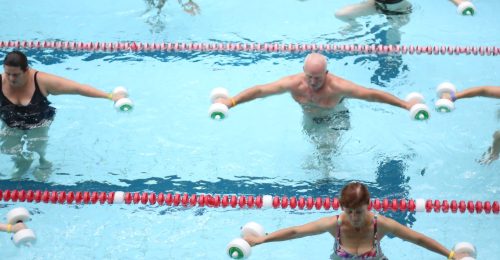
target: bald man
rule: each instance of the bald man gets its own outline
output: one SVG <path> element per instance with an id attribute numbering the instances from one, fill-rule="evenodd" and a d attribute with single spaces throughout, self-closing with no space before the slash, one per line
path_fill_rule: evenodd
<path id="1" fill-rule="evenodd" d="M 327 61 L 326 57 L 318 53 L 312 53 L 306 56 L 303 68 L 303 72 L 285 77 L 273 82 L 265 84 L 253 86 L 243 91 L 231 98 L 216 100 L 230 108 L 255 99 L 288 92 L 296 102 L 300 104 L 304 112 L 304 129 L 308 135 L 310 135 L 320 149 L 326 149 L 326 153 L 330 153 L 335 148 L 331 145 L 332 140 L 336 139 L 338 130 L 346 130 L 350 128 L 348 111 L 342 102 L 346 98 L 352 98 L 375 102 L 380 102 L 395 106 L 409 110 L 414 103 L 407 102 L 396 97 L 390 94 L 379 90 L 366 88 L 328 72 L 327 67 Z M 329 130 L 334 130 L 334 136 L 325 135 L 318 130 L 318 125 L 326 125 Z"/>
<path id="2" fill-rule="evenodd" d="M 306 57 L 303 68 L 303 72 L 285 77 L 270 83 L 254 86 L 243 91 L 229 99 L 221 99 L 217 101 L 223 103 L 230 108 L 235 106 L 255 99 L 288 92 L 291 94 L 295 101 L 301 105 L 305 114 L 313 118 L 320 118 L 324 116 L 331 115 L 346 97 L 360 99 L 373 102 L 379 102 L 388 104 L 409 110 L 413 104 L 400 99 L 388 93 L 378 90 L 366 88 L 328 72 L 326 57 L 318 53 L 311 53 Z"/>

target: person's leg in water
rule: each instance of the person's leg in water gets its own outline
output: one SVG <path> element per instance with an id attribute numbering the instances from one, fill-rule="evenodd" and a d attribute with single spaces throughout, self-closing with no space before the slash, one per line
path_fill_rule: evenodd
<path id="1" fill-rule="evenodd" d="M 14 163 L 14 170 L 12 176 L 13 179 L 18 179 L 27 172 L 31 165 L 33 161 L 33 157 L 29 152 L 24 149 L 25 136 L 26 131 L 9 127 L 4 125 L 3 124 L 0 133 L 0 151 L 4 154 L 11 155 L 11 158 Z"/>
<path id="2" fill-rule="evenodd" d="M 349 25 L 346 31 L 354 31 L 362 25 L 356 22 L 356 18 L 364 16 L 367 16 L 375 14 L 377 12 L 375 6 L 375 0 L 368 0 L 363 2 L 346 6 L 340 9 L 335 12 L 335 16 L 336 18 L 345 22 L 349 24 Z"/>
<path id="3" fill-rule="evenodd" d="M 492 145 L 488 148 L 488 150 L 483 156 L 483 157 L 479 162 L 482 164 L 489 164 L 491 163 L 499 158 L 500 150 L 500 130 L 498 130 L 494 133 L 493 137 L 493 141 Z"/>
<path id="4" fill-rule="evenodd" d="M 392 15 L 387 17 L 387 19 L 390 25 L 386 32 L 386 43 L 384 44 L 391 45 L 397 45 L 401 44 L 401 33 L 400 28 L 405 25 L 409 22 L 409 14 L 403 14 L 399 15 Z"/>
<path id="5" fill-rule="evenodd" d="M 343 133 L 350 128 L 349 110 L 335 112 L 330 115 L 318 117 L 311 117 L 305 114 L 303 120 L 303 131 L 310 139 L 316 148 L 316 156 L 315 160 L 317 160 L 318 167 L 324 169 L 326 173 L 330 173 L 334 167 L 332 160 L 333 155 L 338 152 L 339 148 L 340 139 Z M 312 166 L 314 163 L 310 163 Z"/>
<path id="6" fill-rule="evenodd" d="M 412 11 L 412 7 L 411 3 L 405 0 L 392 4 L 387 4 L 379 3 L 374 0 L 368 0 L 364 2 L 347 6 L 339 10 L 335 13 L 335 17 L 349 24 L 348 31 L 354 31 L 362 25 L 356 22 L 356 18 L 366 16 L 377 14 L 377 13 L 386 15 L 392 28 L 397 30 L 409 22 L 409 15 Z M 397 37 L 400 33 L 391 31 L 390 33 L 396 35 L 392 36 L 388 35 L 390 37 Z"/>
<path id="7" fill-rule="evenodd" d="M 49 126 L 41 126 L 43 127 L 34 128 L 29 130 L 27 136 L 27 148 L 29 151 L 36 152 L 39 156 L 39 165 L 35 171 L 34 176 L 37 180 L 44 181 L 50 176 L 52 169 L 52 163 L 46 159 L 46 151 L 48 140 L 48 136 Z"/>

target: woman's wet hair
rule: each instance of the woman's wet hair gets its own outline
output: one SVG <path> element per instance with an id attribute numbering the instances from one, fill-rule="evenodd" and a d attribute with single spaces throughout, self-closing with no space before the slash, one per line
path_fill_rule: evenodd
<path id="1" fill-rule="evenodd" d="M 11 51 L 13 52 L 8 53 L 5 58 L 3 64 L 7 66 L 16 67 L 20 67 L 22 71 L 27 71 L 28 67 L 28 61 L 26 55 L 20 51 Z"/>
<path id="2" fill-rule="evenodd" d="M 357 182 L 353 182 L 348 184 L 342 189 L 340 199 L 340 205 L 344 208 L 348 208 L 352 209 L 360 207 L 364 205 L 368 205 L 370 201 L 370 194 L 367 188 L 364 184 Z"/>

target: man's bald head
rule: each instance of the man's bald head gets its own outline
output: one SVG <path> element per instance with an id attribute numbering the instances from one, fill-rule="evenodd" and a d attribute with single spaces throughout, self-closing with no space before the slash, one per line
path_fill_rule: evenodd
<path id="1" fill-rule="evenodd" d="M 326 57 L 318 53 L 311 53 L 305 58 L 303 70 L 306 77 L 306 80 L 309 87 L 316 91 L 322 88 L 325 83 L 325 81 L 327 74 L 327 62 Z"/>
<path id="2" fill-rule="evenodd" d="M 317 53 L 311 53 L 306 56 L 304 63 L 304 72 L 309 72 L 307 73 L 315 74 L 323 72 L 326 72 L 327 68 L 327 60 L 325 56 L 321 54 Z"/>

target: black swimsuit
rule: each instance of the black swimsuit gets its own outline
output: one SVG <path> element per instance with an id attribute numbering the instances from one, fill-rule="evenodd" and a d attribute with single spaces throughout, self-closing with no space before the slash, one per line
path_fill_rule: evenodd
<path id="1" fill-rule="evenodd" d="M 312 121 L 317 124 L 331 124 L 330 128 L 333 130 L 348 130 L 349 126 L 344 124 L 346 123 L 344 122 L 348 122 L 350 117 L 349 112 L 349 110 L 344 110 L 340 111 L 337 111 L 330 115 L 315 117 L 312 118 Z M 337 105 L 341 104 L 344 101 L 345 97 L 342 97 L 338 103 Z"/>
<path id="2" fill-rule="evenodd" d="M 334 114 L 320 117 L 316 117 L 312 118 L 312 121 L 317 124 L 321 125 L 322 124 L 327 124 L 331 125 L 329 129 L 336 130 L 348 130 L 350 126 L 346 126 L 345 123 L 341 123 L 343 122 L 348 122 L 350 118 L 350 115 L 348 110 L 341 110 L 343 111 L 334 112 Z"/>
<path id="3" fill-rule="evenodd" d="M 403 0 L 375 0 L 375 8 L 380 12 L 386 15 L 406 15 L 410 13 L 411 13 L 411 7 L 403 9 L 404 10 L 390 10 L 387 5 L 395 4 L 405 1 Z"/>
<path id="4" fill-rule="evenodd" d="M 4 96 L 2 89 L 2 78 L 0 73 L 0 117 L 9 127 L 24 130 L 38 127 L 45 126 L 51 123 L 55 115 L 56 109 L 49 104 L 51 104 L 45 96 L 41 93 L 37 79 L 37 73 L 36 71 L 34 76 L 35 86 L 35 91 L 28 105 L 27 106 L 17 105 L 14 104 Z"/>
<path id="5" fill-rule="evenodd" d="M 394 4 L 404 1 L 402 0 L 375 0 L 375 2 L 385 4 Z"/>

